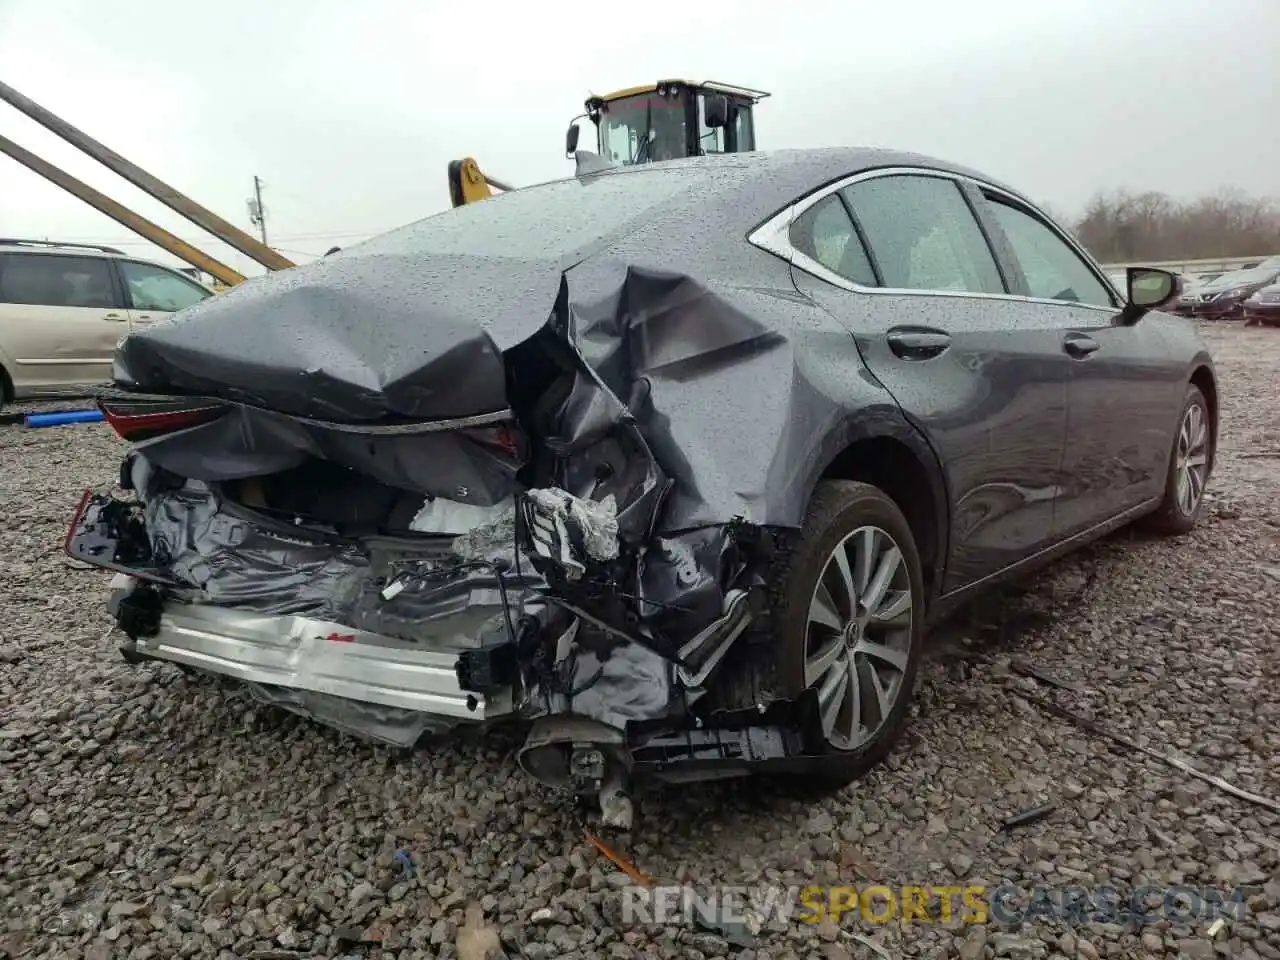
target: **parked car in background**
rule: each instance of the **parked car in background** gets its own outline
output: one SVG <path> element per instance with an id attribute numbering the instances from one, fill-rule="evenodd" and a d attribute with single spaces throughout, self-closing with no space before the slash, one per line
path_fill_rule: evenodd
<path id="1" fill-rule="evenodd" d="M 1243 302 L 1243 313 L 1246 325 L 1257 325 L 1280 326 L 1280 282 L 1259 289 Z"/>
<path id="2" fill-rule="evenodd" d="M 1162 534 L 1186 534 L 1197 522 L 1218 436 L 1218 388 L 1209 354 L 1190 322 L 1158 311 L 1176 293 L 1175 275 L 1146 267 L 1126 274 L 1127 303 L 1069 234 L 1024 196 L 974 171 L 912 154 L 843 148 L 711 156 L 604 171 L 518 190 L 445 212 L 192 306 L 171 323 L 129 334 L 117 349 L 113 386 L 98 395 L 107 422 L 132 445 L 119 476 L 128 497 L 87 491 L 66 538 L 70 556 L 117 572 L 109 602 L 131 661 L 162 660 L 245 681 L 255 697 L 370 738 L 402 745 L 463 722 L 535 720 L 518 762 L 543 782 L 602 797 L 607 822 L 623 826 L 627 783 L 646 776 L 677 782 L 763 772 L 850 781 L 887 753 L 907 718 L 926 627 L 979 591 L 1140 518 Z"/>
<path id="3" fill-rule="evenodd" d="M 1183 292 L 1174 305 L 1175 312 L 1182 315 L 1211 320 L 1223 320 L 1240 319 L 1244 317 L 1244 303 L 1256 292 L 1280 279 L 1280 255 L 1263 261 L 1249 269 L 1222 274 L 1215 279 Z"/>
<path id="4" fill-rule="evenodd" d="M 132 257 L 110 247 L 41 241 L 0 239 L 0 404 L 43 392 L 67 392 L 109 380 L 112 355 L 120 337 L 212 295 L 212 291 L 168 267 Z"/>

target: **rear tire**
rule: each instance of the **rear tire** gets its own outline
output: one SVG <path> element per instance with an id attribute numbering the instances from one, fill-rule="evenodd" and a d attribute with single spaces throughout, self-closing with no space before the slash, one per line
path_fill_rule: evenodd
<path id="1" fill-rule="evenodd" d="M 921 657 L 924 613 L 924 594 L 920 560 L 910 527 L 896 503 L 878 488 L 861 482 L 829 480 L 819 483 L 784 568 L 777 573 L 773 622 L 780 682 L 785 696 L 794 697 L 811 687 L 818 690 L 823 719 L 821 735 L 806 750 L 830 757 L 814 779 L 828 786 L 843 786 L 859 777 L 887 755 L 904 725 Z"/>
<path id="2" fill-rule="evenodd" d="M 1203 505 L 1203 493 L 1209 477 L 1209 467 L 1213 460 L 1214 440 L 1210 426 L 1209 407 L 1203 392 L 1193 384 L 1188 387 L 1169 459 L 1164 498 L 1157 510 L 1142 522 L 1145 527 L 1155 533 L 1166 536 L 1179 536 L 1190 532 L 1198 521 Z"/>

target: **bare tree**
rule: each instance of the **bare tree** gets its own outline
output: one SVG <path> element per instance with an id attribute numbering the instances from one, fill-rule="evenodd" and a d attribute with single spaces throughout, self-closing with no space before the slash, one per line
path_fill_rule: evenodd
<path id="1" fill-rule="evenodd" d="M 1073 233 L 1102 262 L 1162 261 L 1263 256 L 1280 252 L 1280 208 L 1275 199 L 1251 197 L 1242 192 L 1230 189 L 1189 201 L 1179 201 L 1159 192 L 1134 193 L 1123 190 L 1097 194 L 1089 200 L 1081 217 L 1073 225 Z"/>

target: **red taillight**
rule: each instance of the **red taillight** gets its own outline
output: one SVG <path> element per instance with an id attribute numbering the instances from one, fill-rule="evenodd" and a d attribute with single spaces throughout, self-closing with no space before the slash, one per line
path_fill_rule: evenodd
<path id="1" fill-rule="evenodd" d="M 515 458 L 521 458 L 523 448 L 522 437 L 518 429 L 506 424 L 500 424 L 493 427 L 476 428 L 463 431 L 466 436 L 485 446 L 497 449 L 503 453 Z"/>
<path id="2" fill-rule="evenodd" d="M 86 487 L 83 492 L 70 524 L 63 546 L 63 550 L 69 557 L 71 554 L 70 548 L 72 539 L 78 530 L 79 525 L 93 492 L 91 488 Z"/>
<path id="3" fill-rule="evenodd" d="M 202 401 L 120 402 L 112 400 L 102 400 L 99 404 L 105 420 L 122 439 L 136 441 L 185 429 L 212 421 L 225 413 L 228 408 L 224 405 Z"/>

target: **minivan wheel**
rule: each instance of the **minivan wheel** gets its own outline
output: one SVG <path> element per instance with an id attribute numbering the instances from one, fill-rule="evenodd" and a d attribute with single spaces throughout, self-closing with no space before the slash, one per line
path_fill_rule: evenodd
<path id="1" fill-rule="evenodd" d="M 821 730 L 808 750 L 829 755 L 817 778 L 839 786 L 857 778 L 886 755 L 899 734 L 909 706 L 922 649 L 924 602 L 920 561 L 909 524 L 894 501 L 873 485 L 848 481 L 822 481 L 813 496 L 804 525 L 790 553 L 775 612 L 779 676 L 788 697 L 813 689 L 818 697 Z"/>
<path id="2" fill-rule="evenodd" d="M 1191 531 L 1199 519 L 1213 451 L 1213 441 L 1207 402 L 1202 391 L 1196 385 L 1189 385 L 1170 456 L 1164 498 L 1157 510 L 1146 519 L 1145 525 L 1154 532 L 1165 535 L 1181 535 Z"/>

